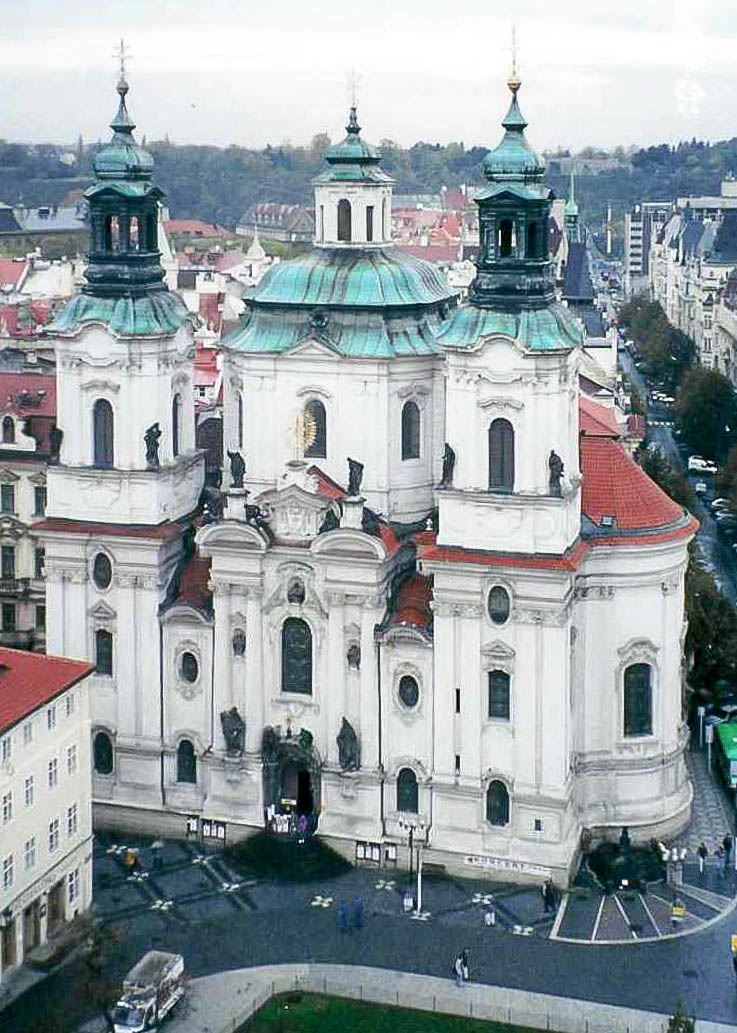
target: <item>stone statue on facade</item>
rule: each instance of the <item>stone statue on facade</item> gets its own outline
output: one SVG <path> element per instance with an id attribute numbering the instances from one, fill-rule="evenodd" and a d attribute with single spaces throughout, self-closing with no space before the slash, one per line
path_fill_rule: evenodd
<path id="1" fill-rule="evenodd" d="M 157 421 L 147 429 L 144 435 L 144 440 L 146 452 L 146 463 L 148 469 L 156 469 L 160 466 L 159 459 L 159 442 L 162 432 L 159 423 Z"/>
<path id="2" fill-rule="evenodd" d="M 55 425 L 54 424 L 49 433 L 49 439 L 50 451 L 52 460 L 58 462 L 64 434 L 62 429 Z"/>
<path id="3" fill-rule="evenodd" d="M 217 488 L 209 485 L 205 485 L 202 490 L 200 496 L 200 505 L 203 510 L 203 519 L 204 523 L 212 523 L 222 519 L 224 510 L 224 499 L 221 491 Z"/>
<path id="4" fill-rule="evenodd" d="M 450 444 L 446 442 L 444 448 L 442 471 L 442 478 L 440 484 L 440 488 L 445 488 L 452 487 L 456 455 Z"/>
<path id="5" fill-rule="evenodd" d="M 221 712 L 220 716 L 222 729 L 228 755 L 233 756 L 239 756 L 243 754 L 245 745 L 245 722 L 234 705 L 230 710 Z"/>
<path id="6" fill-rule="evenodd" d="M 271 762 L 276 760 L 278 744 L 278 735 L 273 726 L 268 725 L 263 728 L 261 747 L 262 760 L 265 762 Z"/>
<path id="7" fill-rule="evenodd" d="M 340 731 L 337 737 L 337 743 L 339 751 L 339 762 L 340 766 L 343 771 L 356 771 L 360 766 L 359 746 L 357 736 L 355 730 L 347 719 L 343 717 Z"/>
<path id="8" fill-rule="evenodd" d="M 230 459 L 231 475 L 231 487 L 240 489 L 243 488 L 243 482 L 246 469 L 246 464 L 240 452 L 236 451 L 227 451 L 228 458 Z"/>
<path id="9" fill-rule="evenodd" d="M 364 469 L 364 465 L 360 462 L 349 457 L 348 460 L 349 474 L 347 494 L 350 498 L 359 495 Z"/>
<path id="10" fill-rule="evenodd" d="M 563 462 L 554 450 L 551 450 L 548 462 L 549 470 L 549 492 L 551 496 L 562 497 L 562 488 L 561 484 L 564 468 Z"/>

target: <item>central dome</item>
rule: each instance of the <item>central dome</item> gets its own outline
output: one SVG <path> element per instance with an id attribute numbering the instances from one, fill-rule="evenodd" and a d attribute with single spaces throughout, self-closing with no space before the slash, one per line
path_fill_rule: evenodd
<path id="1" fill-rule="evenodd" d="M 379 249 L 318 248 L 307 254 L 278 264 L 270 269 L 248 300 L 254 306 L 271 305 L 345 307 L 358 308 L 428 306 L 450 301 L 456 297 L 438 268 L 431 263 L 403 253 L 399 249 L 388 247 Z"/>

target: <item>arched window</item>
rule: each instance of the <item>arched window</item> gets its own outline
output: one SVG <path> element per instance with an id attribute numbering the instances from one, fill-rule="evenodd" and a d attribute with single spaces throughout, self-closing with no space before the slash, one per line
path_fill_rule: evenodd
<path id="1" fill-rule="evenodd" d="M 114 427 L 113 410 L 111 405 L 106 399 L 99 399 L 94 403 L 93 416 L 93 465 L 98 468 L 112 468 L 114 464 Z"/>
<path id="2" fill-rule="evenodd" d="M 5 416 L 2 423 L 2 443 L 15 443 L 15 422 L 11 416 Z"/>
<path id="3" fill-rule="evenodd" d="M 199 674 L 199 667 L 197 659 L 193 653 L 186 651 L 180 657 L 179 673 L 181 678 L 188 683 L 192 684 L 196 682 Z"/>
<path id="4" fill-rule="evenodd" d="M 402 460 L 415 459 L 420 457 L 420 409 L 414 401 L 410 400 L 404 403 L 402 411 L 401 430 Z"/>
<path id="5" fill-rule="evenodd" d="M 309 626 L 303 619 L 290 617 L 285 620 L 282 629 L 282 692 L 298 693 L 312 695 L 312 634 Z"/>
<path id="6" fill-rule="evenodd" d="M 624 672 L 624 736 L 652 735 L 652 705 L 651 666 L 646 663 L 636 663 L 627 667 Z"/>
<path id="7" fill-rule="evenodd" d="M 389 233 L 387 228 L 386 209 L 386 199 L 382 199 L 382 204 L 381 239 L 384 240 L 389 237 Z"/>
<path id="8" fill-rule="evenodd" d="M 317 239 L 319 243 L 323 242 L 324 238 L 324 205 L 320 205 L 318 212 L 318 226 Z"/>
<path id="9" fill-rule="evenodd" d="M 112 676 L 113 672 L 113 636 L 108 630 L 98 630 L 95 635 L 95 644 L 96 672 L 99 674 Z"/>
<path id="10" fill-rule="evenodd" d="M 155 213 L 150 213 L 147 217 L 147 230 L 146 237 L 147 247 L 149 251 L 157 251 L 157 218 Z"/>
<path id="11" fill-rule="evenodd" d="M 538 239 L 539 227 L 537 221 L 528 223 L 527 230 L 527 248 L 526 250 L 528 258 L 539 258 L 539 248 Z"/>
<path id="12" fill-rule="evenodd" d="M 495 780 L 488 785 L 486 797 L 486 817 L 488 822 L 493 825 L 502 826 L 509 824 L 509 795 L 506 786 L 501 781 Z"/>
<path id="13" fill-rule="evenodd" d="M 513 224 L 512 220 L 504 220 L 499 224 L 498 237 L 498 249 L 499 257 L 508 257 L 512 256 L 513 250 Z"/>
<path id="14" fill-rule="evenodd" d="M 112 773 L 113 769 L 113 749 L 112 742 L 107 733 L 100 731 L 95 736 L 93 742 L 93 759 L 94 769 L 97 774 L 108 775 Z"/>
<path id="15" fill-rule="evenodd" d="M 175 393 L 172 403 L 172 451 L 174 457 L 178 456 L 180 452 L 181 416 L 182 403 L 181 394 Z"/>
<path id="16" fill-rule="evenodd" d="M 177 750 L 177 781 L 187 783 L 196 783 L 196 758 L 193 745 L 190 740 L 184 739 L 179 744 Z"/>
<path id="17" fill-rule="evenodd" d="M 342 199 L 338 202 L 337 219 L 337 234 L 339 242 L 351 242 L 352 238 L 351 221 L 351 203 L 346 199 Z"/>
<path id="18" fill-rule="evenodd" d="M 236 629 L 232 637 L 232 651 L 234 656 L 239 657 L 243 657 L 246 649 L 246 637 L 245 632 L 241 629 Z"/>
<path id="19" fill-rule="evenodd" d="M 367 242 L 373 242 L 374 222 L 374 206 L 369 204 L 366 208 L 366 238 Z"/>
<path id="20" fill-rule="evenodd" d="M 109 587 L 112 580 L 112 565 L 108 556 L 104 553 L 100 552 L 95 556 L 92 573 L 93 581 L 97 588 L 101 590 L 105 590 Z"/>
<path id="21" fill-rule="evenodd" d="M 141 250 L 143 242 L 142 240 L 141 223 L 138 215 L 133 215 L 130 220 L 129 231 L 129 250 Z"/>
<path id="22" fill-rule="evenodd" d="M 322 402 L 317 399 L 312 399 L 305 405 L 305 422 L 308 433 L 305 440 L 309 442 L 304 451 L 304 456 L 310 458 L 323 458 L 327 456 L 326 443 L 326 411 Z"/>
<path id="23" fill-rule="evenodd" d="M 500 418 L 493 421 L 489 428 L 489 490 L 512 492 L 514 485 L 514 431 L 512 425 L 505 419 Z"/>
<path id="24" fill-rule="evenodd" d="M 498 670 L 488 672 L 488 714 L 489 718 L 509 720 L 510 716 L 510 677 L 508 673 Z"/>
<path id="25" fill-rule="evenodd" d="M 495 586 L 490 590 L 487 602 L 487 607 L 489 616 L 493 623 L 500 625 L 506 623 L 510 613 L 510 598 L 508 593 L 504 587 L 500 586 Z"/>
<path id="26" fill-rule="evenodd" d="M 397 779 L 397 811 L 403 812 L 418 813 L 418 788 L 417 779 L 414 771 L 410 768 L 404 768 L 399 771 Z"/>
<path id="27" fill-rule="evenodd" d="M 236 407 L 237 413 L 237 441 L 239 450 L 243 448 L 244 413 L 243 397 L 241 392 L 237 392 L 237 399 Z"/>

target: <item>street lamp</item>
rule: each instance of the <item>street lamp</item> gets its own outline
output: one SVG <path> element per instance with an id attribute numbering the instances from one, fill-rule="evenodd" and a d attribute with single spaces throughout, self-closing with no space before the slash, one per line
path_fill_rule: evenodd
<path id="1" fill-rule="evenodd" d="M 420 818 L 410 814 L 402 814 L 398 820 L 398 824 L 401 829 L 408 832 L 410 867 L 410 877 L 412 876 L 413 844 L 414 837 L 418 836 L 417 879 L 416 913 L 420 915 L 422 908 L 422 852 L 424 845 L 424 838 L 429 826 Z"/>

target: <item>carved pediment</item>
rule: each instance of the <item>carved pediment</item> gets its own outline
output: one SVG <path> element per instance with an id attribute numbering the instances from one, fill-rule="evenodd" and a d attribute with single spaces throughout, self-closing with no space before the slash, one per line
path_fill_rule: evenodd
<path id="1" fill-rule="evenodd" d="M 104 600 L 100 600 L 92 607 L 88 611 L 88 617 L 98 621 L 107 621 L 114 620 L 117 616 L 116 611 L 109 606 Z"/>
<path id="2" fill-rule="evenodd" d="M 330 503 L 320 495 L 308 491 L 296 484 L 291 484 L 279 490 L 265 493 L 259 497 L 259 504 L 267 515 L 269 526 L 276 537 L 287 540 L 310 540 L 316 537 L 321 526 L 324 514 Z"/>
<path id="3" fill-rule="evenodd" d="M 514 660 L 516 654 L 513 648 L 512 648 L 502 641 L 497 639 L 482 646 L 481 651 L 483 657 L 490 660 L 510 662 Z"/>
<path id="4" fill-rule="evenodd" d="M 9 514 L 5 514 L 0 517 L 0 537 L 17 539 L 23 536 L 27 530 L 26 526 L 20 521 Z"/>
<path id="5" fill-rule="evenodd" d="M 8 469 L 2 468 L 4 469 L 0 469 L 0 483 L 11 484 L 20 480 L 20 477 Z"/>
<path id="6" fill-rule="evenodd" d="M 309 336 L 299 341 L 291 348 L 283 354 L 294 357 L 303 357 L 326 358 L 334 359 L 336 355 L 340 355 L 340 351 L 330 340 L 325 334 L 321 334 L 318 338 L 314 333 L 311 330 Z"/>

